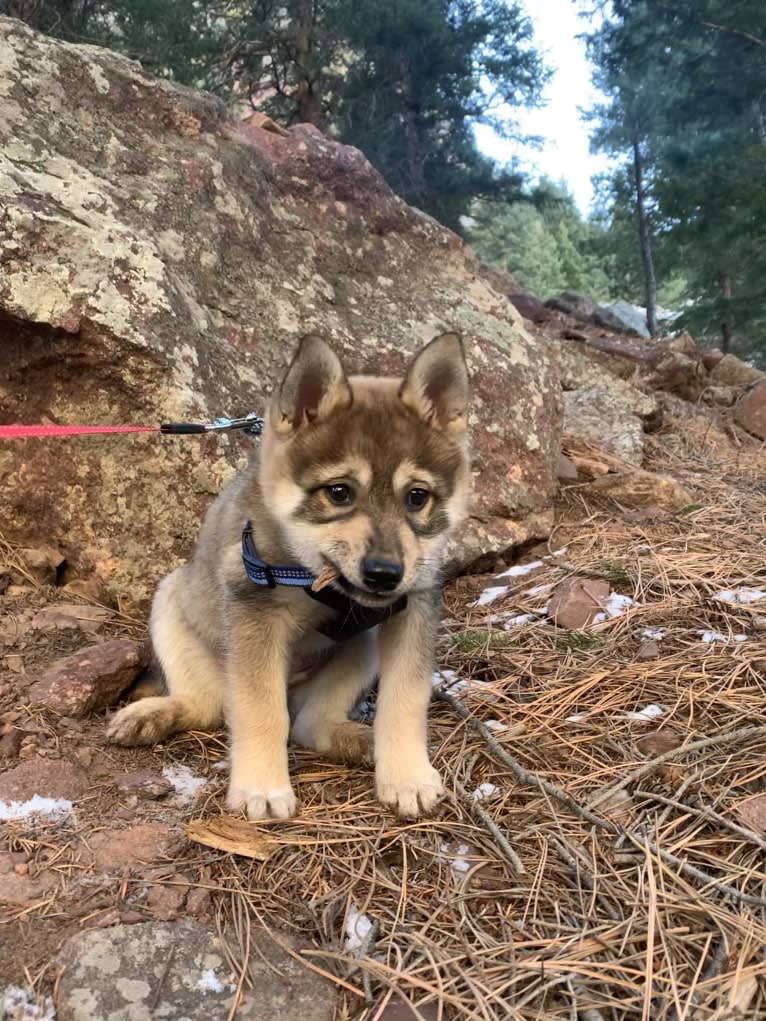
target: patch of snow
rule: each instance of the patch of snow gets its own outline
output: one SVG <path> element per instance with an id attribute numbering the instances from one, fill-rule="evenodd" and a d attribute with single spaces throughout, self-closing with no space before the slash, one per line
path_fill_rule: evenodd
<path id="1" fill-rule="evenodd" d="M 346 922 L 345 931 L 344 949 L 348 952 L 360 951 L 365 948 L 372 930 L 373 923 L 368 916 L 360 912 L 358 907 L 352 904 L 349 910 Z"/>
<path id="2" fill-rule="evenodd" d="M 5 1021 L 55 1021 L 56 1014 L 52 998 L 48 996 L 36 996 L 30 989 L 13 986 L 8 986 L 0 994 L 0 1017 Z"/>
<path id="3" fill-rule="evenodd" d="M 570 716 L 566 718 L 565 722 L 575 723 L 579 723 L 588 718 L 589 713 L 578 713 Z"/>
<path id="4" fill-rule="evenodd" d="M 511 586 L 490 586 L 482 591 L 478 599 L 469 605 L 473 607 L 488 605 L 507 594 Z"/>
<path id="5" fill-rule="evenodd" d="M 180 764 L 163 767 L 163 777 L 171 783 L 180 802 L 186 804 L 193 802 L 196 798 L 199 791 L 208 784 L 207 778 L 195 777 L 187 765 Z"/>
<path id="6" fill-rule="evenodd" d="M 666 628 L 645 628 L 642 632 L 642 637 L 647 638 L 645 639 L 661 640 L 665 638 L 667 633 Z"/>
<path id="7" fill-rule="evenodd" d="M 440 687 L 451 688 L 457 685 L 459 690 L 468 683 L 459 679 L 457 673 L 451 669 L 443 668 L 445 669 L 435 671 L 432 676 L 432 688 Z"/>
<path id="8" fill-rule="evenodd" d="M 540 614 L 536 612 L 517 615 L 501 614 L 494 614 L 484 619 L 484 623 L 490 624 L 501 623 L 505 630 L 510 630 L 511 628 L 539 621 Z"/>
<path id="9" fill-rule="evenodd" d="M 495 719 L 491 719 L 483 722 L 488 729 L 498 732 L 508 731 L 508 726 L 500 721 Z"/>
<path id="10" fill-rule="evenodd" d="M 453 871 L 459 876 L 468 871 L 471 866 L 464 856 L 468 854 L 470 850 L 469 845 L 460 843 L 457 847 L 454 853 L 454 857 L 451 857 L 450 866 Z M 440 848 L 440 852 L 452 856 L 452 850 L 448 844 L 442 844 Z"/>
<path id="11" fill-rule="evenodd" d="M 553 588 L 555 583 L 548 583 L 536 586 L 525 591 L 523 595 L 532 596 L 536 596 L 547 592 Z"/>
<path id="12" fill-rule="evenodd" d="M 512 578 L 524 576 L 545 565 L 543 560 L 537 560 L 526 564 L 513 566 L 496 576 L 497 578 L 512 577 Z"/>
<path id="13" fill-rule="evenodd" d="M 494 784 L 487 782 L 481 784 L 472 792 L 471 796 L 474 801 L 481 801 L 492 797 L 499 789 Z"/>
<path id="14" fill-rule="evenodd" d="M 50 821 L 62 821 L 72 815 L 73 807 L 71 800 L 55 799 L 35 795 L 30 799 L 23 802 L 15 801 L 5 802 L 0 800 L 0 821 L 4 822 L 41 816 Z"/>
<path id="15" fill-rule="evenodd" d="M 730 590 L 724 590 L 716 594 L 715 599 L 729 603 L 740 605 L 746 605 L 761 601 L 766 599 L 766 590 L 743 587 Z"/>
<path id="16" fill-rule="evenodd" d="M 228 761 L 224 759 L 217 762 L 212 766 L 213 771 L 220 772 L 225 771 L 228 767 Z"/>
<path id="17" fill-rule="evenodd" d="M 204 993 L 222 993 L 226 991 L 226 986 L 218 977 L 213 969 L 207 969 L 202 974 L 197 983 L 197 988 Z"/>
<path id="18" fill-rule="evenodd" d="M 630 720 L 641 721 L 649 721 L 657 718 L 663 715 L 665 711 L 663 707 L 657 704 L 650 704 L 640 711 L 624 713 L 622 718 Z"/>
<path id="19" fill-rule="evenodd" d="M 713 630 L 697 631 L 700 636 L 703 643 L 709 643 L 719 642 L 726 643 L 730 641 L 739 642 L 747 641 L 747 636 L 743 634 L 737 634 L 730 636 Z"/>

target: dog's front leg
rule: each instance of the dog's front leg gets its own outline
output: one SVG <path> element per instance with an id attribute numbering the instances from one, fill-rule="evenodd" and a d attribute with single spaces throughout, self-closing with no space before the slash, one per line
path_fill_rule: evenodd
<path id="1" fill-rule="evenodd" d="M 431 593 L 410 595 L 408 608 L 380 627 L 380 678 L 375 723 L 376 788 L 379 800 L 405 817 L 416 817 L 433 809 L 443 792 L 440 775 L 430 764 L 427 747 L 427 711 L 431 696 L 437 616 Z"/>
<path id="2" fill-rule="evenodd" d="M 285 610 L 263 610 L 255 622 L 250 614 L 239 613 L 233 608 L 230 620 L 226 665 L 226 713 L 230 739 L 231 772 L 227 802 L 228 809 L 235 811 L 245 808 L 249 819 L 258 819 L 267 817 L 288 818 L 296 814 L 297 804 L 290 782 L 287 751 L 289 724 L 287 701 L 287 679 L 289 643 L 292 634 L 291 619 Z"/>

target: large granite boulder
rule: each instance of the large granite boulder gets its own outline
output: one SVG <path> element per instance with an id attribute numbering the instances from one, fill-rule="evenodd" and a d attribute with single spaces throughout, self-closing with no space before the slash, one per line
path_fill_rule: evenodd
<path id="1" fill-rule="evenodd" d="M 472 518 L 451 552 L 455 568 L 548 532 L 558 453 L 559 391 L 555 369 L 543 343 L 529 338 L 513 305 L 496 292 L 461 239 L 397 198 L 361 154 L 303 126 L 277 133 L 261 120 L 235 121 L 216 98 L 150 77 L 135 62 L 101 49 L 65 44 L 35 33 L 16 20 L 0 20 L 0 422 L 152 423 L 165 419 L 204 419 L 261 410 L 299 335 L 315 329 L 328 336 L 353 370 L 398 371 L 412 352 L 441 330 L 456 329 L 464 335 L 473 376 L 476 498 Z M 0 445 L 0 495 L 3 529 L 8 537 L 57 545 L 80 574 L 97 573 L 127 603 L 143 603 L 158 576 L 187 554 L 206 505 L 246 455 L 250 442 L 243 437 L 165 438 L 151 436 L 16 441 Z"/>

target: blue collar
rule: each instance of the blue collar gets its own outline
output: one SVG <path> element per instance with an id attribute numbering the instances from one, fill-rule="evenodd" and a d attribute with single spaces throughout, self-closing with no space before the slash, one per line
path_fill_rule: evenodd
<path id="1" fill-rule="evenodd" d="M 316 577 L 300 566 L 276 566 L 270 565 L 257 556 L 251 522 L 247 522 L 242 534 L 242 559 L 248 578 L 257 585 L 274 589 L 278 585 L 303 588 L 308 596 L 335 611 L 335 616 L 315 629 L 335 642 L 342 642 L 383 623 L 407 607 L 407 595 L 402 596 L 390 606 L 375 608 L 363 606 L 345 594 L 329 587 L 316 592 L 311 587 Z"/>
<path id="2" fill-rule="evenodd" d="M 246 572 L 251 581 L 258 585 L 273 588 L 279 585 L 305 588 L 311 586 L 315 580 L 315 576 L 300 566 L 274 566 L 270 565 L 258 557 L 253 539 L 252 524 L 248 521 L 242 533 L 242 557 Z"/>

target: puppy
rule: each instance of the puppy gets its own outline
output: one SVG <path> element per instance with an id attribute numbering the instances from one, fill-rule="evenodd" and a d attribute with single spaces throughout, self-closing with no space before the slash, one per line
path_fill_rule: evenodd
<path id="1" fill-rule="evenodd" d="M 107 735 L 115 744 L 152 744 L 180 730 L 216 728 L 225 717 L 230 736 L 231 769 L 227 806 L 252 818 L 290 818 L 298 810 L 288 771 L 287 739 L 331 756 L 374 760 L 378 800 L 405 817 L 432 811 L 443 791 L 440 776 L 429 762 L 426 732 L 440 597 L 440 573 L 447 537 L 466 514 L 470 479 L 467 431 L 468 377 L 461 341 L 455 334 L 436 337 L 413 359 L 404 378 L 347 377 L 337 354 L 318 336 L 304 337 L 267 413 L 260 453 L 224 490 L 209 508 L 190 562 L 163 578 L 154 597 L 150 625 L 152 643 L 166 682 L 167 694 L 134 701 L 114 715 Z M 378 676 L 379 688 L 374 729 L 349 721 L 350 712 Z"/>

